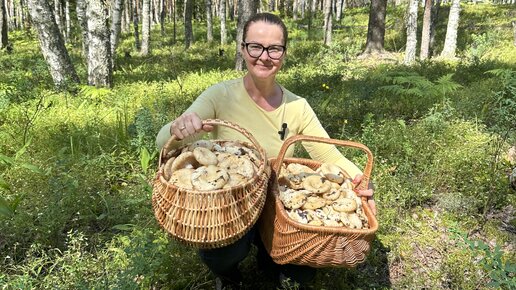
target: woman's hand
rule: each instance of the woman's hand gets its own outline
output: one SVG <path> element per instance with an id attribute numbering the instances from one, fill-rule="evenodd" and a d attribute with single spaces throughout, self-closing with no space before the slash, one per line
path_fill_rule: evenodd
<path id="1" fill-rule="evenodd" d="M 376 215 L 377 211 L 375 202 L 373 198 L 374 190 L 373 186 L 371 182 L 369 182 L 368 189 L 362 190 L 357 190 L 356 192 L 358 196 L 363 197 L 361 196 L 366 196 L 368 201 L 369 206 L 371 209 L 374 215 Z M 357 186 L 361 183 L 362 179 L 362 175 L 361 174 L 357 174 L 353 180 L 352 183 L 356 186 Z"/>
<path id="2" fill-rule="evenodd" d="M 190 113 L 185 113 L 179 117 L 174 120 L 171 124 L 170 129 L 170 134 L 175 136 L 179 139 L 183 139 L 187 137 L 203 131 L 209 132 L 213 130 L 213 125 L 203 125 L 200 117 L 194 112 Z"/>

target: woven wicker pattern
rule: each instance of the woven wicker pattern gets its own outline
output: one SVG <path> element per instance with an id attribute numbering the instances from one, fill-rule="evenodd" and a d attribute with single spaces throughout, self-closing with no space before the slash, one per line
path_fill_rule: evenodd
<path id="1" fill-rule="evenodd" d="M 260 158 L 257 174 L 245 183 L 228 189 L 222 189 L 210 191 L 199 191 L 180 188 L 165 180 L 163 176 L 164 158 L 176 137 L 172 136 L 160 152 L 159 169 L 154 181 L 152 201 L 154 213 L 159 224 L 176 239 L 188 245 L 205 249 L 221 247 L 233 243 L 244 235 L 256 222 L 264 206 L 267 188 L 271 170 L 264 151 L 252 135 L 244 129 L 227 121 L 217 120 L 205 120 L 202 124 L 227 126 L 240 132 L 251 141 L 251 144 L 241 142 L 248 147 L 253 147 L 259 152 Z M 225 141 L 215 140 L 214 143 L 221 143 Z"/>
<path id="2" fill-rule="evenodd" d="M 279 191 L 277 177 L 282 163 L 298 163 L 308 166 L 313 169 L 317 169 L 322 163 L 310 159 L 294 158 L 284 158 L 287 148 L 298 141 L 325 143 L 356 148 L 366 152 L 368 159 L 365 167 L 362 181 L 357 189 L 366 189 L 372 169 L 373 157 L 369 149 L 360 143 L 309 136 L 298 135 L 287 139 L 281 149 L 277 158 L 270 160 L 273 165 L 273 170 L 269 186 L 266 203 L 259 224 L 260 234 L 266 248 L 275 262 L 279 264 L 289 264 L 306 265 L 319 268 L 331 266 L 351 268 L 365 261 L 366 256 L 369 252 L 371 243 L 378 228 L 378 223 L 367 203 L 366 198 L 362 198 L 364 211 L 368 219 L 369 229 L 352 229 L 344 227 L 316 226 L 299 223 L 289 218 L 282 202 L 278 197 Z"/>

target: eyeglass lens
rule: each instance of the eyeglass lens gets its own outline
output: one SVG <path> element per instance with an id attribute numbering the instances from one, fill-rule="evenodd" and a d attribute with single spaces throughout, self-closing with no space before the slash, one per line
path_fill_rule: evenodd
<path id="1" fill-rule="evenodd" d="M 285 49 L 283 46 L 276 45 L 272 45 L 268 47 L 264 47 L 263 45 L 255 43 L 244 43 L 248 52 L 251 57 L 258 58 L 259 58 L 265 50 L 268 54 L 271 59 L 280 59 L 284 53 Z"/>

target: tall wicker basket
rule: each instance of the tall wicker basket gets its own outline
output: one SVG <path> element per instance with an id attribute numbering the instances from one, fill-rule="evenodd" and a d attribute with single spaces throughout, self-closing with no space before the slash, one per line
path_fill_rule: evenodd
<path id="1" fill-rule="evenodd" d="M 240 238 L 256 223 L 265 203 L 266 193 L 271 170 L 265 153 L 256 140 L 249 132 L 235 124 L 221 120 L 203 120 L 204 125 L 219 125 L 231 128 L 241 133 L 250 140 L 252 144 L 241 142 L 246 146 L 256 149 L 260 156 L 257 174 L 245 183 L 231 188 L 208 191 L 191 190 L 180 188 L 169 182 L 163 177 L 167 154 L 170 150 L 172 142 L 176 140 L 176 135 L 171 137 L 160 152 L 159 167 L 153 186 L 152 204 L 156 219 L 160 225 L 176 239 L 188 245 L 204 249 L 218 248 L 232 243 Z M 221 139 L 213 141 L 223 143 Z"/>
<path id="2" fill-rule="evenodd" d="M 275 262 L 279 264 L 289 264 L 306 265 L 318 268 L 329 266 L 351 268 L 364 261 L 370 249 L 371 243 L 378 228 L 378 223 L 365 198 L 362 199 L 363 208 L 368 220 L 369 228 L 365 229 L 352 229 L 344 227 L 316 226 L 299 223 L 289 218 L 283 204 L 278 197 L 279 191 L 277 177 L 280 172 L 282 163 L 297 163 L 305 165 L 316 170 L 322 163 L 313 160 L 300 158 L 284 158 L 288 147 L 298 141 L 325 143 L 362 149 L 367 155 L 367 163 L 364 170 L 363 177 L 358 189 L 366 189 L 372 169 L 373 157 L 369 149 L 361 143 L 309 136 L 297 135 L 286 140 L 281 149 L 276 159 L 270 159 L 273 166 L 266 203 L 258 224 L 261 237 L 265 247 Z"/>

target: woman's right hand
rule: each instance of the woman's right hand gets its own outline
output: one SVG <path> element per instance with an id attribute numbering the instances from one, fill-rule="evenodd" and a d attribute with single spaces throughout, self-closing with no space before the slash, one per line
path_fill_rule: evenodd
<path id="1" fill-rule="evenodd" d="M 170 133 L 174 135 L 179 139 L 183 139 L 187 137 L 203 131 L 209 132 L 213 130 L 213 125 L 203 125 L 200 117 L 194 111 L 189 113 L 185 113 L 174 120 L 171 124 L 170 129 Z"/>

